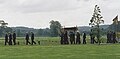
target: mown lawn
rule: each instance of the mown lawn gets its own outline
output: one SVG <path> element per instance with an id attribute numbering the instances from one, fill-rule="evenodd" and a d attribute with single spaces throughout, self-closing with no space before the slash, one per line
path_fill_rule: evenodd
<path id="1" fill-rule="evenodd" d="M 88 44 L 86 45 L 58 45 L 42 46 L 38 45 L 30 46 L 32 45 L 24 46 L 0 46 L 0 59 L 120 59 L 120 46 L 119 44 L 115 44 L 99 45 L 95 44 L 95 45 Z"/>

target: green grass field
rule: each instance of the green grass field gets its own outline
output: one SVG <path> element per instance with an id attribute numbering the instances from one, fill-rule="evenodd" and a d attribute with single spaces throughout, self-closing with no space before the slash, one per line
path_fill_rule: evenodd
<path id="1" fill-rule="evenodd" d="M 35 39 L 37 40 L 35 41 L 39 40 L 44 43 L 41 43 L 41 45 L 32 45 L 34 46 L 30 45 L 24 45 L 24 38 L 18 38 L 20 39 L 16 40 L 20 42 L 20 45 L 12 46 L 6 45 L 8 46 L 4 46 L 4 40 L 1 39 L 0 42 L 0 59 L 120 59 L 120 44 L 116 43 L 118 44 L 104 44 L 100 45 L 96 44 L 93 45 L 88 43 L 89 44 L 83 45 L 84 44 L 76 45 L 60 45 L 59 42 L 59 38 L 54 38 L 50 37 L 52 38 L 46 37 L 47 38 L 43 37 L 39 38 L 41 37 Z"/>

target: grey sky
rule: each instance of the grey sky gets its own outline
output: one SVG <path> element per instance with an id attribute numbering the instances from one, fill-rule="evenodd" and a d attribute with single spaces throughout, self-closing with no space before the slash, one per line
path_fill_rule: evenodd
<path id="1" fill-rule="evenodd" d="M 96 4 L 100 6 L 102 13 L 103 16 L 105 21 L 105 24 L 111 24 L 112 22 L 112 20 L 115 16 L 120 14 L 120 0 L 0 0 L 0 19 L 2 19 L 9 23 L 9 26 L 24 26 L 38 28 L 44 28 L 49 27 L 49 24 L 50 20 L 56 20 L 60 21 L 63 26 L 76 26 L 76 25 L 78 26 L 87 25 L 89 24 L 89 20 L 90 20 L 93 13 L 94 6 L 96 5 Z"/>

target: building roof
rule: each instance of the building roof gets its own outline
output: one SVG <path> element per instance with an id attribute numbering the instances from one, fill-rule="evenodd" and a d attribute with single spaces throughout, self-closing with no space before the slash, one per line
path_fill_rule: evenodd
<path id="1" fill-rule="evenodd" d="M 79 29 L 76 27 L 67 27 L 62 29 L 67 30 L 75 30 L 75 31 Z"/>

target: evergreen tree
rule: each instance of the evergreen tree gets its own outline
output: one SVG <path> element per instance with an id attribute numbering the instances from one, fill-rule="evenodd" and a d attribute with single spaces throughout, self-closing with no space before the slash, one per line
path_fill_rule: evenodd
<path id="1" fill-rule="evenodd" d="M 102 18 L 104 17 L 101 16 L 101 12 L 99 7 L 97 6 L 99 5 L 95 5 L 94 12 L 91 20 L 90 21 L 89 25 L 90 25 L 97 30 L 94 31 L 97 31 L 97 35 L 96 36 L 98 40 L 99 45 L 100 43 L 100 24 L 105 22 L 104 21 Z"/>

